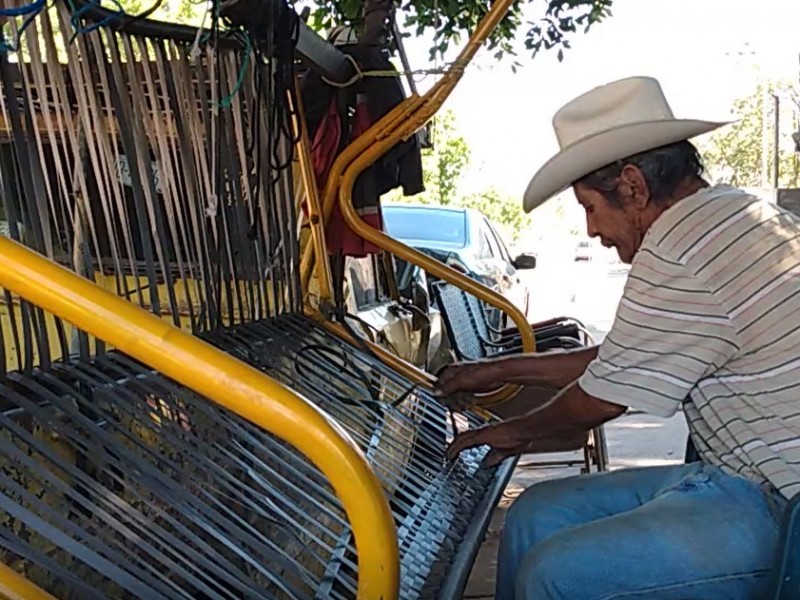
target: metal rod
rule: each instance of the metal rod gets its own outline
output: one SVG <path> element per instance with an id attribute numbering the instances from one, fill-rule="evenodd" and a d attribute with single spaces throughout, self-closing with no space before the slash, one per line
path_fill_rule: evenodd
<path id="1" fill-rule="evenodd" d="M 56 600 L 52 596 L 28 580 L 23 576 L 0 562 L 0 598 L 12 600 Z"/>
<path id="2" fill-rule="evenodd" d="M 312 68 L 325 76 L 329 80 L 340 84 L 349 81 L 355 73 L 354 66 L 341 51 L 325 40 L 301 21 L 299 25 L 299 35 L 296 47 L 297 54 Z"/>
<path id="3" fill-rule="evenodd" d="M 297 140 L 296 147 L 305 193 L 311 237 L 315 255 L 323 258 L 316 261 L 316 273 L 319 285 L 319 303 L 332 302 L 333 295 L 332 276 L 325 243 L 325 231 L 320 209 L 319 192 L 313 167 L 308 133 L 301 91 L 298 78 L 295 82 L 297 92 L 295 96 L 297 104 L 293 121 Z"/>
<path id="4" fill-rule="evenodd" d="M 73 0 L 73 11 L 81 11 L 81 18 L 96 23 L 102 22 L 108 27 L 114 30 L 134 35 L 193 43 L 197 35 L 197 28 L 189 26 L 149 19 L 138 20 L 130 16 L 119 17 L 116 11 L 109 10 L 87 0 Z M 343 53 L 316 33 L 300 19 L 296 52 L 306 65 L 338 84 L 347 82 L 354 75 L 354 67 Z M 219 42 L 224 47 L 234 47 L 243 45 L 237 37 L 220 37 Z M 245 14 L 252 15 L 264 10 L 263 5 L 284 0 L 256 0 L 261 6 L 249 7 Z M 293 10 L 290 6 L 285 10 Z M 255 11 L 250 13 L 250 7 Z"/>

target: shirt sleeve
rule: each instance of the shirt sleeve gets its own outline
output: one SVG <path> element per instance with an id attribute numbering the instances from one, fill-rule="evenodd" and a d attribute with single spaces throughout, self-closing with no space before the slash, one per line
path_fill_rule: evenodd
<path id="1" fill-rule="evenodd" d="M 596 359 L 592 362 L 577 383 L 586 393 L 599 399 L 664 417 L 671 417 L 701 379 L 717 371 L 738 352 L 738 342 L 735 330 L 714 294 L 708 290 L 706 284 L 693 274 L 682 264 L 643 248 L 639 252 L 631 268 L 612 328 L 601 345 Z"/>

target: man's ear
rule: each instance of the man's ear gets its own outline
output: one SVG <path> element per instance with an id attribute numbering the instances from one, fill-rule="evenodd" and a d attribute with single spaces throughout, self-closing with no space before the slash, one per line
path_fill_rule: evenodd
<path id="1" fill-rule="evenodd" d="M 649 189 L 646 181 L 640 169 L 634 165 L 628 164 L 623 167 L 619 178 L 618 187 L 621 197 L 625 199 L 627 203 L 641 210 L 645 209 L 650 199 Z"/>

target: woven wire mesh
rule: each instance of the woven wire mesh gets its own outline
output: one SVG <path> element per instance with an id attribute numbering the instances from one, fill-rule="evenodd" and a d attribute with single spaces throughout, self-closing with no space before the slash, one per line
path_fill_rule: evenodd
<path id="1" fill-rule="evenodd" d="M 50 370 L 10 374 L 0 393 L 3 401 L 0 478 L 0 546 L 3 560 L 61 598 L 353 598 L 357 584 L 356 551 L 346 516 L 323 476 L 292 449 L 260 429 L 113 350 L 91 362 L 56 363 Z M 209 334 L 209 341 L 228 349 L 234 342 L 241 358 L 313 398 L 346 429 L 366 455 L 386 491 L 397 527 L 401 556 L 402 598 L 435 598 L 477 507 L 484 498 L 494 473 L 478 468 L 485 450 L 471 450 L 454 462 L 445 461 L 444 448 L 453 435 L 443 408 L 429 396 L 359 350 L 352 349 L 302 317 L 286 316 L 269 323 L 252 323 Z M 460 427 L 479 424 L 477 417 L 465 416 Z"/>
<path id="2" fill-rule="evenodd" d="M 443 281 L 432 284 L 435 297 L 445 323 L 452 348 L 460 360 L 477 360 L 488 356 L 487 347 L 482 342 L 478 334 L 478 325 L 468 304 L 466 292 L 452 284 Z"/>

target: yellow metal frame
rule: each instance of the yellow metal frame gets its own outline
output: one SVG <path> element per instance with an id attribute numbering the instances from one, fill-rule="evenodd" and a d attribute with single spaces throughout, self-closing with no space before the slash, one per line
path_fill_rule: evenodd
<path id="1" fill-rule="evenodd" d="M 398 594 L 399 576 L 398 544 L 392 514 L 382 488 L 361 451 L 342 428 L 305 399 L 255 369 L 132 304 L 6 237 L 0 237 L 0 286 L 73 324 L 259 426 L 294 446 L 314 463 L 329 480 L 341 500 L 352 527 L 358 554 L 358 600 L 395 600 Z M 28 581 L 26 585 L 2 570 L 0 574 L 0 590 L 16 593 L 12 598 L 38 599 L 50 598 Z"/>
<path id="2" fill-rule="evenodd" d="M 423 96 L 413 95 L 399 105 L 346 148 L 335 161 L 326 185 L 320 212 L 325 223 L 330 216 L 338 193 L 339 208 L 349 227 L 360 236 L 381 248 L 472 294 L 484 302 L 501 310 L 510 317 L 519 330 L 524 352 L 535 352 L 536 346 L 533 331 L 525 315 L 503 296 L 470 278 L 385 234 L 364 222 L 355 211 L 352 201 L 353 186 L 358 176 L 397 143 L 412 136 L 435 115 L 462 77 L 465 69 L 479 49 L 513 4 L 513 0 L 496 0 L 479 24 L 450 70 Z M 493 392 L 479 397 L 480 406 L 490 406 L 511 399 L 520 390 L 519 386 L 504 386 Z M 301 264 L 302 285 L 307 289 L 312 273 L 318 242 L 304 252 Z"/>
<path id="3" fill-rule="evenodd" d="M 315 256 L 327 258 L 327 251 L 325 237 L 324 220 L 322 216 L 319 198 L 319 192 L 312 164 L 309 139 L 302 100 L 302 96 L 298 78 L 295 82 L 297 108 L 294 112 L 293 124 L 296 138 L 296 149 L 306 196 L 306 204 L 308 212 L 308 220 L 311 231 L 311 241 L 309 248 Z M 316 273 L 319 284 L 320 303 L 332 300 L 332 277 L 329 260 L 319 259 L 315 261 L 316 267 Z M 308 290 L 308 281 L 305 281 L 303 289 Z"/>
<path id="4" fill-rule="evenodd" d="M 6 565 L 0 563 L 0 600 L 56 600 L 55 598 Z"/>

